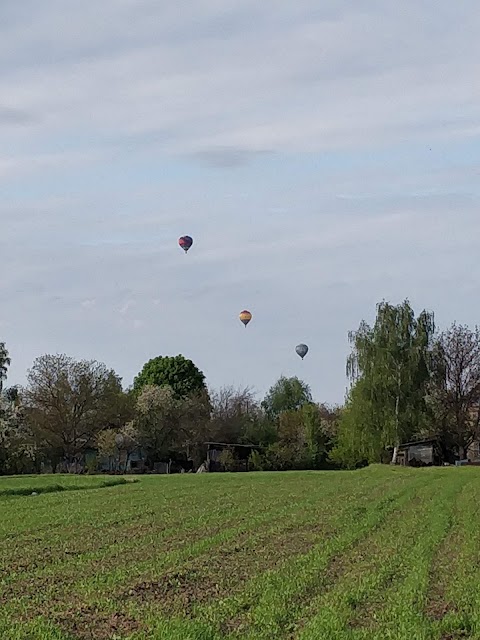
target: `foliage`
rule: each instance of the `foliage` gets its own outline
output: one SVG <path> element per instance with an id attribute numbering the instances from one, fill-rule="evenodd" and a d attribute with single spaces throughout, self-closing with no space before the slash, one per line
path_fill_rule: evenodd
<path id="1" fill-rule="evenodd" d="M 282 412 L 289 411 L 293 411 L 299 409 L 304 405 L 312 402 L 311 390 L 307 384 L 296 377 L 287 378 L 282 375 L 275 384 L 270 389 L 266 395 L 262 403 L 262 407 L 270 420 L 276 420 Z"/>
<path id="2" fill-rule="evenodd" d="M 441 333 L 436 339 L 431 360 L 432 376 L 428 399 L 434 415 L 437 433 L 447 445 L 455 448 L 460 458 L 464 458 L 471 443 L 480 437 L 480 330 L 477 326 L 472 330 L 465 326 L 454 324 L 447 330 Z"/>
<path id="3" fill-rule="evenodd" d="M 23 409 L 17 394 L 0 393 L 0 474 L 10 473 L 8 474 L 30 473 L 36 471 L 35 457 L 37 453 L 33 437 L 28 425 L 25 420 Z"/>
<path id="4" fill-rule="evenodd" d="M 92 475 L 96 474 L 98 471 L 99 458 L 98 454 L 94 454 L 93 456 L 89 457 L 86 461 L 85 466 L 85 470 L 87 474 Z"/>
<path id="5" fill-rule="evenodd" d="M 123 392 L 120 377 L 97 361 L 77 361 L 64 355 L 38 357 L 28 375 L 27 389 L 9 388 L 0 393 L 0 474 L 31 472 L 40 469 L 83 471 L 95 447 L 99 458 L 109 458 L 111 470 L 126 470 L 131 456 L 137 449 L 150 469 L 157 463 L 171 461 L 173 470 L 197 468 L 205 458 L 207 441 L 257 445 L 261 448 L 250 455 L 251 468 L 270 470 L 323 469 L 334 463 L 352 469 L 374 462 L 389 462 L 400 443 L 420 437 L 436 436 L 451 460 L 455 453 L 463 457 L 470 444 L 480 437 L 480 330 L 456 325 L 436 337 L 433 314 L 423 310 L 417 317 L 407 299 L 401 304 L 379 303 L 373 326 L 362 321 L 358 329 L 349 333 L 351 353 L 347 361 L 347 372 L 351 385 L 343 408 L 314 403 L 309 385 L 296 377 L 279 377 L 259 404 L 251 388 L 224 387 L 208 392 L 203 373 L 184 356 L 154 358 L 145 364 L 130 391 Z M 10 360 L 4 343 L 0 343 L 0 387 L 5 379 Z"/>
<path id="6" fill-rule="evenodd" d="M 278 416 L 278 424 L 277 441 L 267 447 L 265 453 L 265 465 L 267 469 L 276 470 L 299 469 L 313 469 L 320 468 L 326 456 L 325 442 L 319 410 L 316 404 L 303 405 L 300 409 L 284 411 Z"/>
<path id="7" fill-rule="evenodd" d="M 3 382 L 6 381 L 8 368 L 11 362 L 8 351 L 4 342 L 0 342 L 0 393 L 3 387 Z"/>
<path id="8" fill-rule="evenodd" d="M 230 449 L 225 449 L 220 453 L 219 460 L 220 464 L 224 467 L 225 471 L 233 471 L 235 466 L 235 459 L 233 454 Z"/>
<path id="9" fill-rule="evenodd" d="M 126 424 L 120 429 L 118 433 L 121 437 L 121 443 L 119 446 L 120 449 L 125 451 L 130 454 L 138 447 L 139 443 L 139 435 L 134 420 L 132 420 Z"/>
<path id="10" fill-rule="evenodd" d="M 136 425 L 141 445 L 152 462 L 162 460 L 177 443 L 180 430 L 178 406 L 173 390 L 168 386 L 161 387 L 147 384 L 141 391 L 137 401 L 137 412 Z"/>
<path id="11" fill-rule="evenodd" d="M 260 414 L 259 408 L 254 395 L 250 388 L 236 389 L 230 386 L 221 388 L 217 391 L 211 391 L 210 394 L 212 409 L 211 414 L 211 431 L 213 439 L 220 440 L 229 443 L 243 443 L 246 439 L 246 435 L 250 430 L 250 426 L 258 421 Z"/>
<path id="12" fill-rule="evenodd" d="M 147 385 L 139 394 L 137 402 L 137 417 L 135 423 L 138 434 L 139 443 L 146 452 L 151 463 L 165 460 L 174 455 L 177 451 L 187 450 L 187 455 L 192 455 L 197 459 L 204 457 L 198 453 L 208 435 L 210 406 L 207 393 L 194 393 L 184 398 L 178 398 L 171 387 L 167 386 L 160 387 L 153 385 Z"/>
<path id="13" fill-rule="evenodd" d="M 98 459 L 106 458 L 109 462 L 109 471 L 113 470 L 115 460 L 118 459 L 118 450 L 116 442 L 116 430 L 109 428 L 100 432 L 96 437 L 96 445 L 98 452 Z"/>
<path id="14" fill-rule="evenodd" d="M 365 459 L 371 462 L 381 461 L 383 453 L 388 447 L 397 445 L 410 439 L 429 424 L 430 416 L 425 398 L 430 377 L 429 366 L 434 330 L 433 314 L 424 311 L 416 318 L 409 301 L 396 306 L 383 302 L 377 306 L 377 316 L 373 328 L 362 321 L 358 330 L 349 334 L 352 350 L 347 362 L 347 372 L 352 382 L 344 414 L 339 424 L 338 441 L 333 457 L 351 465 Z"/>
<path id="15" fill-rule="evenodd" d="M 251 453 L 248 460 L 249 468 L 253 471 L 261 471 L 265 469 L 265 459 L 259 451 L 254 449 Z"/>
<path id="16" fill-rule="evenodd" d="M 154 385 L 160 387 L 167 386 L 171 388 L 175 397 L 180 398 L 185 397 L 194 392 L 206 392 L 205 378 L 204 374 L 199 370 L 193 362 L 181 355 L 174 356 L 176 357 L 159 356 L 148 361 L 134 380 L 134 389 L 137 394 L 146 386 Z"/>
<path id="17" fill-rule="evenodd" d="M 83 491 L 93 489 L 107 488 L 130 483 L 136 482 L 136 480 L 121 478 L 110 478 L 106 479 L 101 476 L 91 477 L 75 475 L 70 474 L 66 475 L 59 474 L 51 475 L 46 474 L 44 475 L 34 475 L 3 478 L 0 487 L 0 498 L 10 496 L 29 496 L 33 494 L 46 494 L 73 491 Z"/>
<path id="18" fill-rule="evenodd" d="M 122 419 L 117 413 L 119 397 L 123 394 L 120 378 L 103 364 L 95 361 L 77 361 L 65 355 L 46 355 L 37 359 L 28 374 L 28 385 L 24 394 L 25 405 L 31 427 L 37 440 L 42 442 L 53 454 L 55 453 L 68 464 L 78 465 L 85 451 L 94 444 L 96 435 L 102 430 L 111 424 Z"/>

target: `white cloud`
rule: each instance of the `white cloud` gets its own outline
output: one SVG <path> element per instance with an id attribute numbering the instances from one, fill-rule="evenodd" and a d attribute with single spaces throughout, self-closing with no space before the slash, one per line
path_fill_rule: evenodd
<path id="1" fill-rule="evenodd" d="M 98 135 L 97 146 L 106 135 L 121 140 L 125 136 L 166 135 L 160 146 L 171 152 L 216 154 L 226 147 L 239 154 L 249 151 L 310 151 L 402 140 L 409 130 L 429 138 L 455 135 L 461 118 L 469 117 L 468 131 L 477 124 L 480 108 L 480 86 L 475 80 L 480 69 L 480 48 L 477 36 L 480 16 L 474 1 L 459 1 L 454 8 L 444 1 L 434 12 L 425 4 L 401 6 L 393 2 L 343 3 L 336 12 L 329 6 L 322 12 L 307 0 L 293 4 L 285 0 L 245 4 L 241 10 L 236 3 L 196 2 L 184 16 L 182 3 L 105 1 L 99 14 L 93 2 L 82 3 L 81 11 L 52 1 L 30 6 L 32 15 L 29 21 L 19 7 L 23 19 L 2 30 L 3 53 L 12 59 L 0 86 L 13 108 L 34 115 L 29 133 L 89 133 Z"/>
<path id="2" fill-rule="evenodd" d="M 305 375 L 321 398 L 338 400 L 343 393 L 346 334 L 383 296 L 398 300 L 408 295 L 417 306 L 434 306 L 446 320 L 476 318 L 477 249 L 480 163 L 473 138 L 479 134 L 480 108 L 480 14 L 476 1 L 399 3 L 392 0 L 263 1 L 203 0 L 169 3 L 156 0 L 90 0 L 67 8 L 62 0 L 4 2 L 0 3 L 0 54 L 3 72 L 0 81 L 0 161 L 1 329 L 13 355 L 12 377 L 20 380 L 34 356 L 50 350 L 106 360 L 129 380 L 153 354 L 183 352 L 204 368 L 211 384 L 246 382 L 262 390 L 282 371 Z M 192 233 L 195 245 L 185 257 L 176 244 L 179 234 Z M 310 344 L 310 353 L 301 366 L 291 349 L 299 340 Z M 255 316 L 245 332 L 236 316 L 245 305 Z"/>

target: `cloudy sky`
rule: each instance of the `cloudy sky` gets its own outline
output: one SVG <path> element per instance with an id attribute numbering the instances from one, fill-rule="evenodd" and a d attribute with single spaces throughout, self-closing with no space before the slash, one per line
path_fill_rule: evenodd
<path id="1" fill-rule="evenodd" d="M 480 319 L 480 8 L 477 0 L 206 0 L 83 0 L 0 0 L 0 340 L 6 340 L 12 359 L 9 384 L 23 383 L 34 358 L 46 352 L 99 359 L 117 370 L 127 385 L 149 357 L 182 353 L 203 369 L 211 386 L 252 384 L 261 395 L 280 374 L 300 376 L 310 384 L 317 399 L 334 402 L 344 399 L 347 331 L 374 317 L 376 303 L 384 298 L 396 303 L 408 297 L 417 310 L 433 309 L 440 328 L 454 320 L 474 324 Z M 186 256 L 177 245 L 178 235 L 192 234 L 195 244 Z M 297 342 L 306 342 L 311 350 L 303 363 L 293 351 Z M 254 314 L 246 330 L 237 315 L 245 307 Z"/>

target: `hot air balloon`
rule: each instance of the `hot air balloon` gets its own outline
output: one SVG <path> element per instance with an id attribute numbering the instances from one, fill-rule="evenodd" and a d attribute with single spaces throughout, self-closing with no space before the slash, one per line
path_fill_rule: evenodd
<path id="1" fill-rule="evenodd" d="M 239 318 L 240 320 L 245 326 L 245 328 L 250 321 L 252 317 L 252 315 L 248 310 L 244 310 L 239 314 Z"/>
<path id="2" fill-rule="evenodd" d="M 307 345 L 302 343 L 298 345 L 295 348 L 296 353 L 303 359 L 307 353 L 309 349 Z"/>
<path id="3" fill-rule="evenodd" d="M 179 246 L 185 251 L 186 254 L 188 250 L 189 250 L 193 243 L 193 239 L 190 236 L 187 235 L 180 237 L 178 241 Z"/>

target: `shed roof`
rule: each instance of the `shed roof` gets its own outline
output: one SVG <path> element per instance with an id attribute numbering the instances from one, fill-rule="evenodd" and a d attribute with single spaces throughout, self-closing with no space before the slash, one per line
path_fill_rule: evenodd
<path id="1" fill-rule="evenodd" d="M 399 448 L 404 448 L 412 446 L 417 446 L 421 445 L 434 444 L 437 442 L 437 438 L 429 438 L 431 439 L 427 439 L 415 441 L 399 444 Z"/>
<path id="2" fill-rule="evenodd" d="M 238 448 L 236 447 L 249 448 L 260 448 L 258 445 L 250 444 L 225 443 L 217 442 L 205 442 L 204 444 L 211 446 L 233 447 Z"/>

